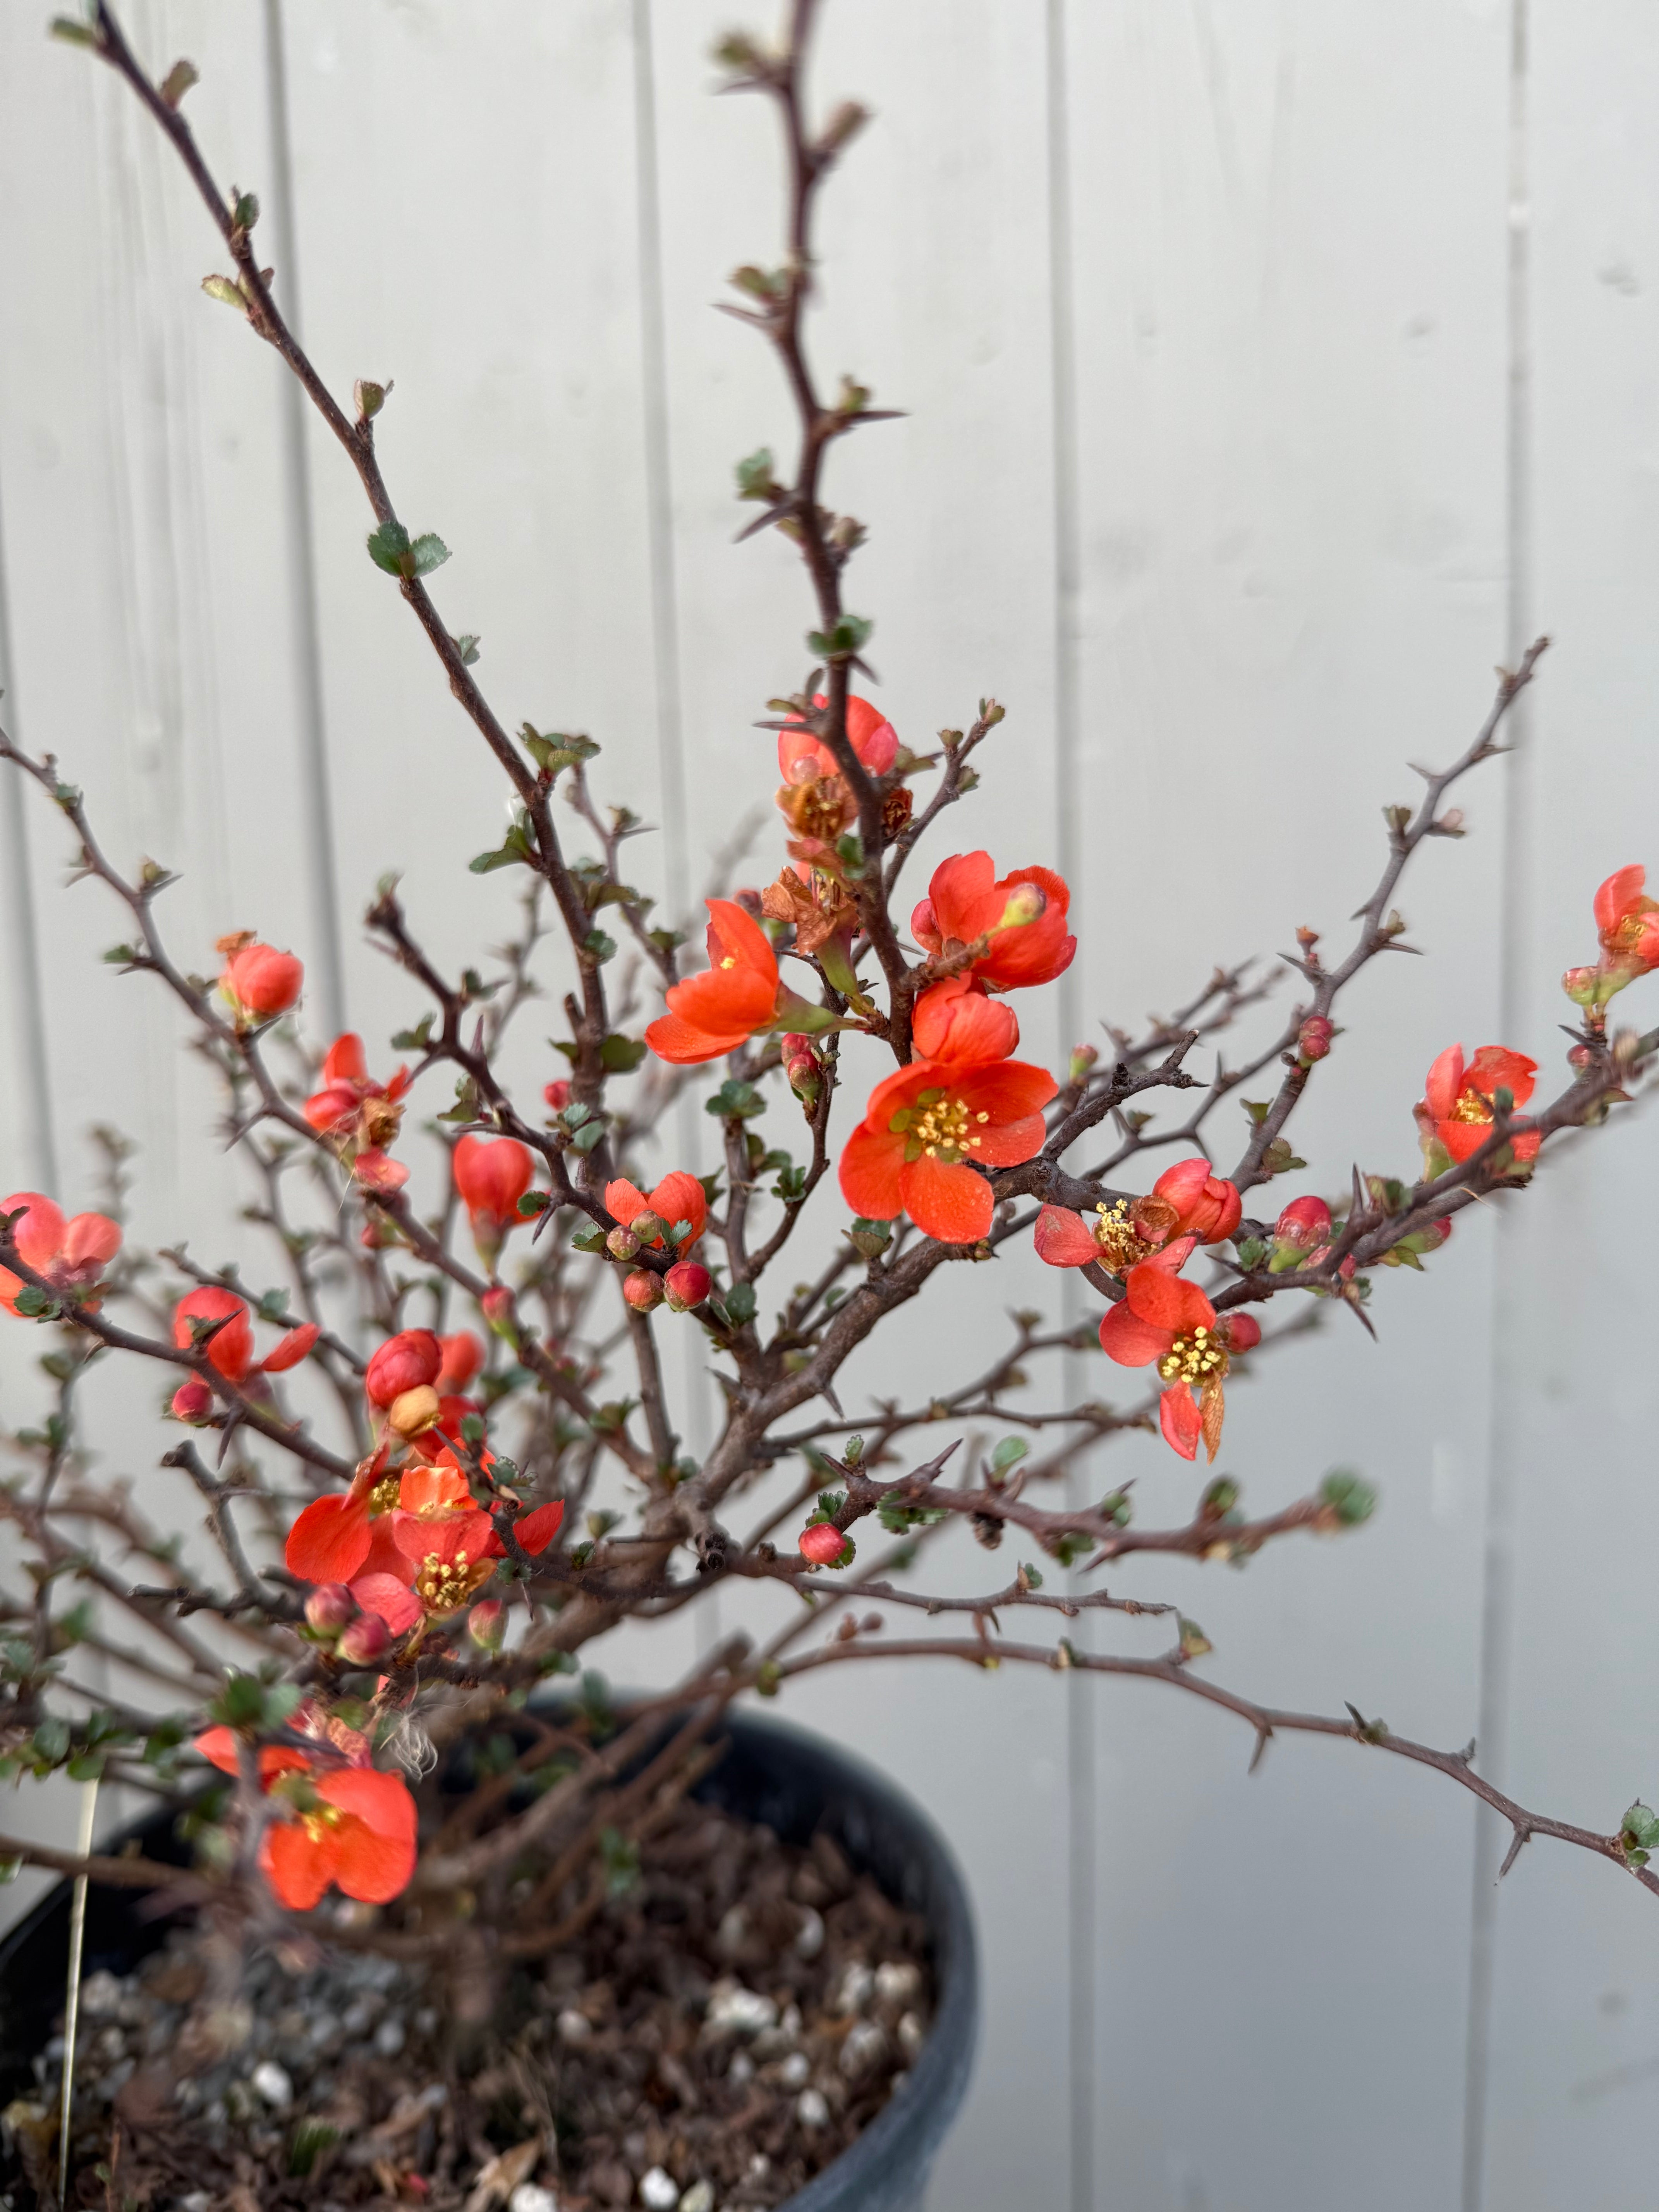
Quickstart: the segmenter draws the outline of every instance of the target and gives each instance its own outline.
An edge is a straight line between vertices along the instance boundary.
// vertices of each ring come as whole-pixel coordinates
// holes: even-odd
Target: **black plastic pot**
[[[961,1875],[945,1843],[924,1814],[880,1773],[815,1736],[769,1717],[732,1714],[726,1723],[729,1750],[697,1786],[697,1797],[771,1827],[787,1843],[803,1844],[822,1828],[895,1902],[921,1915],[929,1931],[938,1992],[934,2026],[907,2082],[849,2151],[788,2200],[781,2212],[921,2212],[928,2172],[968,2087],[978,2024],[977,1960],[971,1912]],[[29,2060],[46,2043],[62,2004],[67,1957],[70,1884],[57,1887],[0,1942],[0,2107],[29,2084]],[[164,1927],[142,1917],[143,1893],[93,1886],[88,1892],[83,1974],[104,1969],[124,1974],[163,1939]],[[149,1857],[184,1863],[189,1853],[173,1836],[173,1814],[163,1811],[127,1829],[113,1845],[135,1838]]]

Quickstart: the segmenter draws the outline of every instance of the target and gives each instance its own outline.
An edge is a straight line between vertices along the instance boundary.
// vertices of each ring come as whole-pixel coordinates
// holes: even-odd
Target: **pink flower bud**
[[[671,1310],[679,1313],[692,1310],[707,1299],[713,1287],[713,1279],[708,1270],[695,1261],[680,1261],[667,1272],[664,1283],[666,1302]]]
[[[556,1114],[562,1112],[570,1103],[573,1091],[572,1084],[567,1079],[557,1079],[544,1085],[544,1097],[550,1112]]]
[[[484,1318],[493,1330],[503,1335],[510,1335],[513,1332],[514,1306],[512,1293],[506,1287],[498,1285],[485,1292],[479,1303]]]
[[[1244,1352],[1260,1343],[1262,1333],[1260,1325],[1252,1316],[1242,1313],[1231,1313],[1222,1316],[1221,1330],[1228,1347],[1233,1352]]]
[[[1333,1024],[1325,1016],[1311,1015],[1303,1021],[1299,1029],[1297,1050],[1298,1057],[1306,1062],[1316,1062],[1328,1055],[1334,1032]]]
[[[799,1554],[815,1565],[829,1568],[844,1565],[851,1554],[851,1547],[848,1539],[830,1522],[818,1522],[805,1528],[798,1540]]]
[[[623,1285],[624,1298],[634,1310],[647,1314],[663,1300],[663,1288],[657,1276],[645,1268],[629,1272]]]
[[[198,1378],[191,1378],[180,1385],[173,1395],[170,1409],[174,1419],[193,1425],[200,1425],[210,1419],[214,1406],[214,1395],[210,1385]]]
[[[392,1638],[386,1622],[376,1613],[364,1613],[344,1629],[338,1645],[339,1656],[350,1664],[365,1667],[377,1665],[391,1648]]]
[[[382,1343],[372,1355],[365,1372],[364,1389],[372,1404],[384,1409],[410,1390],[435,1382],[444,1357],[436,1334],[428,1328],[403,1329]]]
[[[289,1010],[299,1000],[303,982],[303,967],[298,957],[254,940],[231,952],[221,978],[222,990],[240,1008],[260,1019],[270,1018]]]
[[[1275,1226],[1275,1235],[1281,1242],[1306,1251],[1328,1241],[1332,1227],[1332,1215],[1329,1207],[1322,1199],[1310,1195],[1294,1200],[1283,1209]]]
[[[506,1607],[501,1600],[487,1599],[473,1606],[468,1615],[467,1628],[470,1639],[479,1650],[493,1652],[501,1649],[506,1632]]]
[[[307,1599],[305,1608],[306,1618],[310,1627],[326,1633],[336,1632],[348,1626],[356,1616],[358,1609],[351,1591],[340,1583],[327,1583],[316,1587]]]
[[[1096,1066],[1099,1058],[1099,1049],[1092,1044],[1085,1043],[1075,1046],[1071,1052],[1068,1063],[1068,1081],[1073,1084],[1081,1082]]]

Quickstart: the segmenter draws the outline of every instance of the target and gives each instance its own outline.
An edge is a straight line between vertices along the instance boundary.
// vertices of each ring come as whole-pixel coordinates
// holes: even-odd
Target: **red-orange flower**
[[[848,696],[845,728],[855,756],[874,777],[884,775],[893,766],[899,745],[892,726],[872,703],[857,696]],[[838,775],[841,767],[830,746],[815,737],[803,723],[790,722],[779,733],[778,767],[787,786]],[[812,704],[821,711],[828,707],[827,695],[816,695]]]
[[[467,1207],[474,1241],[488,1265],[493,1266],[507,1233],[518,1223],[517,1203],[528,1189],[533,1176],[533,1159],[527,1147],[513,1138],[488,1139],[468,1133],[459,1139],[453,1154],[455,1188]]]
[[[1640,864],[1632,864],[1618,870],[1598,887],[1593,908],[1600,940],[1609,966],[1634,974],[1644,973],[1659,965],[1659,902],[1644,895],[1645,870]]]
[[[304,1112],[312,1127],[349,1152],[357,1179],[376,1189],[396,1190],[408,1180],[408,1167],[386,1157],[384,1148],[397,1136],[403,1113],[402,1100],[411,1081],[407,1066],[402,1065],[385,1084],[377,1084],[368,1077],[362,1040],[356,1033],[343,1033],[331,1047],[322,1066],[322,1088],[306,1101]]]
[[[710,917],[707,935],[709,969],[673,986],[667,994],[667,1012],[647,1026],[646,1041],[659,1056],[675,1064],[692,1064],[723,1056],[775,1021],[782,996],[776,959],[769,939],[758,923],[732,900],[714,899],[706,902]]]
[[[401,1893],[413,1874],[416,1856],[417,1817],[415,1802],[401,1777],[366,1766],[289,1775],[275,1784],[270,1795],[283,1815],[270,1820],[262,1840],[259,1862],[275,1894],[291,1911],[311,1911],[331,1886],[362,1903],[385,1904]]]
[[[1246,1350],[1260,1340],[1260,1327],[1248,1316],[1231,1314],[1219,1320],[1203,1291],[1178,1274],[1199,1241],[1188,1234],[1129,1269],[1125,1278],[1125,1297],[1107,1312],[1098,1329],[1102,1347],[1115,1361],[1130,1367],[1157,1363],[1162,1389],[1159,1425],[1166,1441],[1183,1458],[1193,1460],[1201,1437],[1212,1462],[1218,1447],[1224,1413],[1224,1386],[1231,1353]]]
[[[1425,1098],[1415,1110],[1427,1158],[1431,1146],[1438,1145],[1455,1164],[1468,1159],[1490,1135],[1495,1113],[1494,1100],[1498,1090],[1508,1090],[1516,1108],[1524,1106],[1534,1092],[1536,1063],[1526,1056],[1501,1047],[1484,1046],[1466,1063],[1462,1047],[1450,1046],[1436,1059],[1426,1080]],[[1541,1140],[1537,1130],[1521,1130],[1510,1139],[1510,1147],[1517,1161],[1534,1158]]]
[[[986,1063],[1009,1057],[1018,1046],[1018,1022],[1011,1006],[989,998],[971,977],[961,974],[931,987],[918,998],[913,1012],[913,1036],[918,1054],[930,1060]]]
[[[291,1009],[299,999],[303,983],[303,965],[296,957],[258,941],[252,932],[240,932],[219,940],[216,949],[227,957],[220,979],[220,988],[240,1018],[267,1020]]]
[[[989,1233],[994,1209],[990,1185],[975,1167],[999,1168],[1026,1161],[1040,1151],[1047,1133],[1041,1111],[1059,1088],[1046,1069],[1011,1060],[981,1065],[923,1060],[905,1066],[878,1085],[868,1103],[866,1118],[848,1140],[839,1168],[842,1192],[858,1215],[887,1220],[904,1211],[923,1232],[946,1243],[972,1243]]]
[[[122,1233],[118,1223],[97,1212],[84,1212],[66,1221],[57,1204],[39,1192],[16,1192],[0,1201],[0,1214],[21,1213],[11,1232],[19,1258],[37,1273],[48,1277],[54,1290],[68,1293],[93,1285],[121,1245]],[[11,1271],[0,1266],[0,1305],[16,1316],[18,1297],[27,1285]]]
[[[380,1771],[367,1764],[369,1747],[362,1736],[331,1722],[319,1724],[314,1715],[308,1733],[325,1735],[345,1751],[352,1765],[323,1767],[296,1746],[263,1746],[257,1755],[261,1785],[273,1805],[260,1850],[260,1865],[279,1900],[291,1910],[309,1911],[332,1883],[358,1902],[387,1903],[407,1886],[416,1863],[417,1821],[415,1802],[401,1777]],[[240,1773],[240,1738],[222,1724],[207,1729],[192,1747],[222,1771],[234,1777]]]
[[[678,1240],[677,1255],[683,1260],[702,1235],[707,1218],[707,1197],[699,1179],[683,1170],[673,1170],[661,1179],[647,1199],[630,1181],[619,1178],[607,1184],[605,1194],[605,1209],[624,1227],[631,1225],[642,1213],[650,1212],[663,1226],[643,1241],[649,1246],[663,1248],[667,1232],[681,1223],[688,1224],[690,1233]]]
[[[1074,957],[1077,940],[1066,931],[1070,890],[1062,878],[1041,866],[1020,869],[999,880],[989,854],[981,851],[947,858],[933,872],[927,896],[914,910],[911,927],[919,943],[935,956],[962,951],[984,939],[988,948],[971,963],[971,972],[992,988],[1004,990],[1045,983],[1062,973]]]
[[[196,1340],[197,1324],[222,1323],[204,1346],[210,1364],[231,1384],[260,1395],[264,1386],[256,1379],[293,1368],[308,1355],[320,1334],[317,1324],[304,1323],[286,1331],[264,1360],[255,1364],[252,1329],[246,1301],[227,1288],[205,1285],[188,1293],[175,1307],[173,1328],[174,1345],[188,1350]],[[181,1419],[200,1419],[200,1383],[185,1383],[175,1396],[174,1410]]]
[[[1208,1160],[1195,1157],[1176,1163],[1156,1180],[1152,1194],[1167,1201],[1176,1211],[1170,1234],[1181,1235],[1191,1232],[1205,1243],[1225,1241],[1237,1230],[1242,1216],[1242,1198],[1231,1182],[1214,1176]]]

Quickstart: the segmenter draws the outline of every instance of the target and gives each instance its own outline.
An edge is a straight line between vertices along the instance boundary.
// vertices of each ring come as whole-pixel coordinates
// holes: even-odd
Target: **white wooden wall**
[[[1087,949],[1044,1047],[1171,1002],[1217,958],[1283,946],[1300,921],[1340,932],[1376,866],[1380,808],[1467,738],[1499,660],[1528,624],[1557,637],[1516,761],[1470,791],[1471,841],[1429,852],[1404,905],[1427,957],[1369,975],[1304,1117],[1315,1166],[1409,1169],[1422,1072],[1451,1038],[1554,1052],[1559,969],[1589,950],[1589,892],[1619,862],[1659,860],[1659,17],[1619,0],[827,0],[819,84],[878,111],[829,200],[819,355],[910,413],[836,456],[836,498],[872,525],[854,582],[897,727],[917,743],[993,690],[1011,706],[975,829],[1006,862],[1066,856]],[[665,830],[659,880],[681,900],[767,773],[757,703],[799,678],[805,596],[781,543],[732,550],[731,462],[788,427],[763,349],[709,307],[729,267],[776,248],[775,145],[758,104],[708,98],[710,36],[742,11],[709,0],[131,0],[130,30],[154,64],[187,52],[204,73],[189,110],[217,172],[260,192],[279,285],[331,380],[396,378],[380,446],[403,513],[455,549],[436,597],[452,626],[481,631],[490,692],[512,716],[592,731]],[[795,1701],[897,1771],[951,1832],[981,1903],[989,2008],[976,2093],[940,2166],[939,2212],[1033,2205],[1187,2212],[1609,2208],[1649,2202],[1659,2089],[1659,1917],[1606,1867],[1534,1844],[1496,1896],[1497,1839],[1438,1778],[1334,1744],[1279,1743],[1252,1781],[1240,1732],[1158,1692],[867,1668]],[[500,936],[508,894],[456,869],[500,824],[498,788],[363,541],[357,488],[238,321],[198,291],[215,245],[182,178],[120,91],[20,0],[0,12],[0,635],[9,720],[88,787],[114,853],[182,866],[169,926],[204,965],[219,930],[246,924],[308,952],[319,1026],[334,1000],[380,1035],[405,1016],[353,920],[389,865],[443,957]],[[1376,1524],[1341,1546],[1283,1547],[1239,1576],[1179,1565],[1123,1577],[1202,1620],[1226,1679],[1277,1703],[1355,1704],[1432,1741],[1485,1735],[1488,1763],[1528,1802],[1606,1827],[1659,1777],[1649,1645],[1658,1531],[1646,1231],[1659,1196],[1650,1128],[1640,1120],[1565,1164],[1514,1218],[1468,1224],[1428,1278],[1381,1281],[1382,1349],[1335,1327],[1236,1395],[1224,1462],[1265,1506],[1352,1462],[1383,1489]],[[90,1121],[115,1118],[143,1140],[140,1232],[208,1239],[231,1189],[168,1011],[94,958],[121,931],[94,890],[62,892],[60,830],[3,782],[0,1176],[88,1202]],[[1151,1513],[1185,1510],[1192,1474],[1141,1438],[1115,1458]],[[111,1454],[139,1469],[156,1453],[143,1406],[109,1401]],[[929,1343],[970,1362],[988,1324],[965,1295]],[[0,1340],[8,1423],[30,1409],[18,1334]]]

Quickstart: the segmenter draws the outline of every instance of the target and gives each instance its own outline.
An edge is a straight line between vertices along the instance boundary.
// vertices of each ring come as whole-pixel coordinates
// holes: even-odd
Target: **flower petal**
[[[338,1831],[325,1830],[314,1838],[301,1821],[275,1819],[267,1826],[260,1847],[260,1864],[278,1901],[292,1911],[310,1911],[319,1903],[333,1877]]]
[[[994,1202],[989,1182],[965,1164],[946,1165],[925,1152],[915,1160],[903,1162],[899,1171],[899,1184],[905,1212],[921,1230],[943,1243],[973,1244],[988,1235],[992,1225]]]
[[[1041,1210],[1033,1233],[1034,1246],[1038,1256],[1050,1266],[1066,1267],[1087,1266],[1101,1257],[1101,1248],[1082,1217],[1068,1210],[1046,1205]]]
[[[1425,1085],[1425,1098],[1434,1119],[1440,1121],[1451,1114],[1464,1087],[1464,1056],[1461,1044],[1447,1047],[1431,1065]]]
[[[900,1182],[904,1142],[884,1127],[878,1130],[865,1123],[853,1132],[844,1146],[839,1167],[839,1182],[843,1196],[856,1214],[870,1219],[890,1219],[904,1209]]]
[[[1127,1304],[1137,1317],[1176,1334],[1200,1326],[1213,1328],[1217,1319],[1212,1304],[1197,1285],[1150,1261],[1140,1261],[1129,1270],[1125,1279]]]
[[[1172,1332],[1137,1317],[1124,1301],[1111,1306],[1100,1322],[1099,1340],[1103,1349],[1115,1363],[1129,1366],[1143,1366],[1163,1357],[1170,1348]]]
[[[336,1833],[337,1843],[333,1879],[345,1894],[364,1903],[387,1903],[407,1886],[416,1863],[417,1816],[414,1800],[402,1778],[370,1768],[344,1769],[322,1778],[317,1784],[319,1796],[347,1814]]]
[[[1161,1394],[1159,1412],[1160,1427],[1167,1443],[1184,1460],[1194,1461],[1203,1428],[1200,1410],[1186,1384],[1178,1383]]]
[[[284,1561],[289,1571],[310,1583],[350,1582],[367,1559],[370,1547],[370,1528],[366,1506],[343,1495],[319,1498],[301,1511],[289,1532],[284,1551]]]
[[[15,1193],[0,1202],[0,1213],[11,1214],[27,1208],[11,1231],[17,1251],[25,1264],[40,1273],[49,1273],[62,1247],[65,1226],[64,1215],[55,1203],[43,1194],[26,1191]]]
[[[261,1364],[262,1370],[267,1374],[285,1371],[298,1364],[307,1357],[316,1342],[320,1333],[319,1326],[313,1323],[305,1323],[287,1331]]]
[[[359,1576],[349,1587],[362,1611],[374,1613],[383,1620],[395,1638],[404,1633],[422,1618],[423,1607],[410,1589],[393,1574],[371,1573]]]
[[[563,1499],[544,1504],[521,1516],[515,1525],[514,1533],[521,1548],[533,1556],[540,1555],[556,1535],[562,1522],[565,1508]]]
[[[116,1222],[94,1211],[79,1214],[69,1221],[64,1230],[62,1248],[64,1260],[72,1270],[106,1265],[121,1248],[122,1231]]]

